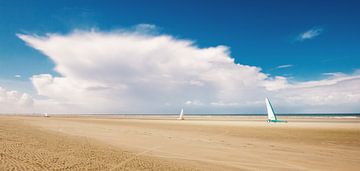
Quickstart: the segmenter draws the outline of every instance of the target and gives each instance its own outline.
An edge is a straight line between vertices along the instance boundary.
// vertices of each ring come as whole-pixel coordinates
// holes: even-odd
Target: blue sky
[[[161,34],[167,34],[179,39],[190,39],[200,48],[224,45],[230,48],[231,57],[235,58],[236,63],[260,67],[264,73],[274,76],[285,76],[291,81],[321,80],[327,76],[323,74],[339,72],[349,74],[360,68],[360,19],[359,1],[315,1],[282,1],[278,0],[270,1],[261,0],[243,1],[233,0],[217,1],[185,1],[73,1],[5,1],[0,1],[0,86],[10,89],[14,89],[32,94],[36,93],[29,78],[34,75],[46,73],[57,76],[58,72],[54,71],[54,62],[38,51],[26,45],[16,34],[30,34],[45,35],[49,33],[67,34],[75,29],[86,30],[96,29],[105,32],[125,28],[130,28],[142,23],[155,25]],[[19,74],[20,78],[13,76]]]

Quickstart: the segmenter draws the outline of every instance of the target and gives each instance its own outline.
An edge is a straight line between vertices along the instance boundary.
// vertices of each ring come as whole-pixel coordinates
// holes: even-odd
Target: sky
[[[0,6],[0,113],[35,113],[39,112],[56,113],[177,113],[183,107],[187,113],[265,113],[264,98],[268,96],[279,113],[305,113],[360,112],[360,29],[358,1],[267,1],[263,0],[243,1],[201,1],[90,1],[12,1],[2,0]]]

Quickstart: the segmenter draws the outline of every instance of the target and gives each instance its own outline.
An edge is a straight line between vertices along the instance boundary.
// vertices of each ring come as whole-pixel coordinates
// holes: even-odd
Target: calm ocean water
[[[295,114],[275,114],[278,116],[292,116],[297,117],[295,116],[302,117],[335,117],[360,118],[360,113],[326,113],[302,114],[297,113]],[[129,114],[105,114],[85,113],[79,114],[81,113],[73,114],[62,114],[58,113],[60,114],[52,114],[50,115],[77,116],[87,116],[85,115],[94,116],[130,116],[128,117],[135,116],[162,116],[178,116],[179,114]],[[268,114],[189,114],[187,113],[184,115],[189,116],[210,116],[208,117],[215,116],[265,116]],[[40,113],[24,114],[1,114],[0,112],[0,115],[32,115],[36,116],[40,115],[42,116],[44,115]]]
[[[295,116],[312,117],[360,117],[360,113],[329,113],[323,114],[319,113],[316,113],[312,114],[275,114],[278,116]],[[265,116],[268,114],[186,114],[186,116]],[[178,114],[105,114],[108,115],[115,115],[115,116],[119,115],[123,115],[136,116],[136,115],[141,116],[169,116],[180,115]]]

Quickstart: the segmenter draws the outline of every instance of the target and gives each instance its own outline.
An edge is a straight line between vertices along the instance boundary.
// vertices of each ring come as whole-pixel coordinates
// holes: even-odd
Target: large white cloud
[[[53,76],[48,74],[36,75],[32,76],[32,82],[39,95],[47,97],[50,104],[56,106],[56,112],[107,113],[159,113],[174,112],[182,106],[193,112],[202,113],[212,112],[217,113],[230,113],[263,112],[263,101],[266,96],[270,96],[282,112],[347,112],[360,110],[357,105],[360,101],[360,75],[357,71],[351,75],[333,75],[323,80],[307,82],[290,83],[286,77],[270,77],[261,71],[260,67],[236,64],[227,47],[223,46],[204,48],[199,48],[190,40],[178,39],[168,35],[151,34],[147,32],[131,31],[104,32],[90,31],[75,31],[70,34],[61,35],[57,34],[49,34],[45,36],[27,35],[19,34],[18,36],[32,47],[40,51],[54,61],[56,70],[61,76]],[[339,101],[347,108],[338,108]]]

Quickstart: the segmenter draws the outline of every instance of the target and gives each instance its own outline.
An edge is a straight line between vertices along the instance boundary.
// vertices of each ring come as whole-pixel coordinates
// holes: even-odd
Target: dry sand
[[[354,118],[287,118],[289,123],[268,124],[260,117],[191,117],[184,121],[161,117],[136,117],[130,118],[107,116],[59,116],[47,118],[42,117],[8,116],[0,116],[0,170],[75,170],[82,169],[105,170],[360,170],[360,118]]]

